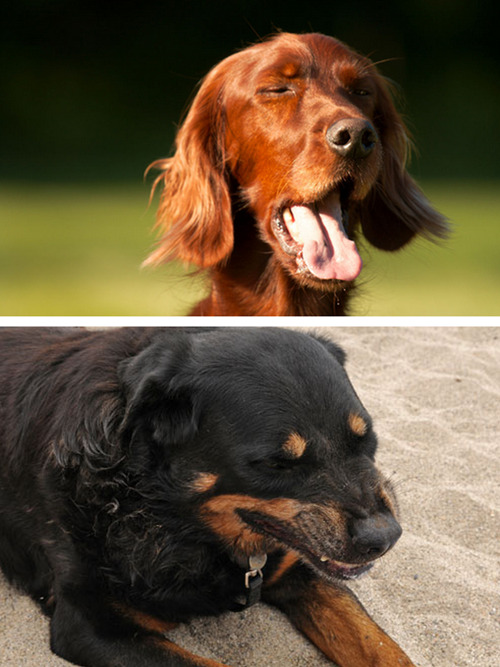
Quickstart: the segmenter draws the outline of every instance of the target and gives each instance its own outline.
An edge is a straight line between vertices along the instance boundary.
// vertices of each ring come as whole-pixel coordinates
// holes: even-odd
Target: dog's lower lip
[[[353,564],[336,560],[328,557],[323,554],[319,556],[311,549],[295,540],[290,538],[287,530],[270,518],[243,511],[238,512],[249,525],[277,540],[284,545],[292,549],[304,557],[304,559],[313,565],[327,576],[339,579],[353,579],[359,577],[370,569],[373,564],[372,562]]]
[[[372,567],[373,563],[369,562],[368,563],[356,564],[345,563],[334,559],[329,559],[324,556],[319,558],[321,565],[319,566],[321,570],[326,572],[328,575],[343,579],[352,579],[357,578],[368,571]]]
[[[283,250],[289,255],[294,256],[299,255],[300,247],[292,238],[284,221],[285,211],[289,211],[291,216],[290,207],[285,207],[285,208],[277,211],[273,216],[271,223],[272,229]]]

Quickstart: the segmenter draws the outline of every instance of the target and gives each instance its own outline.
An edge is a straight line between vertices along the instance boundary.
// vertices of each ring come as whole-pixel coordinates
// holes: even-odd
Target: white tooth
[[[320,558],[321,562],[327,562],[328,560],[329,559],[325,556],[321,556]]]
[[[290,208],[287,208],[283,210],[283,218],[284,222],[288,225],[294,223],[294,218],[292,212]]]

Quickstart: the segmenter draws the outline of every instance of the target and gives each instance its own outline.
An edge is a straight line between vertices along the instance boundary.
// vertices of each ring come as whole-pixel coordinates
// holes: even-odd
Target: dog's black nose
[[[401,527],[394,517],[388,513],[381,513],[362,519],[358,519],[353,522],[350,527],[350,533],[353,550],[360,557],[368,559],[373,559],[381,556],[392,547],[399,538],[402,532]]]
[[[368,156],[373,150],[378,140],[377,132],[370,122],[359,118],[349,118],[340,120],[329,127],[326,133],[326,139],[331,148],[340,155],[344,157],[357,158],[363,158]]]

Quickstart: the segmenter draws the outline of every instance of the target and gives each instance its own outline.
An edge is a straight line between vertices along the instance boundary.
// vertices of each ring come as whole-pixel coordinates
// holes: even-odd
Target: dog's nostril
[[[329,127],[326,133],[326,139],[331,148],[341,156],[353,158],[360,158],[367,157],[373,150],[378,140],[378,136],[374,128],[368,121],[358,118],[351,119],[343,119],[335,123]]]
[[[334,136],[332,138],[333,143],[338,146],[346,146],[351,140],[351,136],[348,130],[346,129],[345,129],[340,131]]]
[[[363,146],[367,149],[372,149],[376,142],[375,136],[372,130],[371,129],[367,129],[363,134],[362,138],[362,142]]]
[[[376,546],[366,546],[363,552],[366,556],[371,557],[375,557],[384,553],[388,550],[388,542],[383,542],[385,543],[380,543]]]
[[[360,556],[372,559],[382,555],[390,548],[391,544],[387,539],[378,539],[374,542],[367,543],[364,539],[353,539],[353,544]]]

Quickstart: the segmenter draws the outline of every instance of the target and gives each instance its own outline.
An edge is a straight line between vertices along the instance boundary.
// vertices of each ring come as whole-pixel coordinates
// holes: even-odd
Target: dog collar
[[[235,556],[233,559],[241,568],[245,570],[244,579],[244,591],[235,601],[234,611],[242,611],[248,608],[260,600],[263,581],[262,569],[265,565],[267,561],[267,554],[263,553],[246,557]]]

